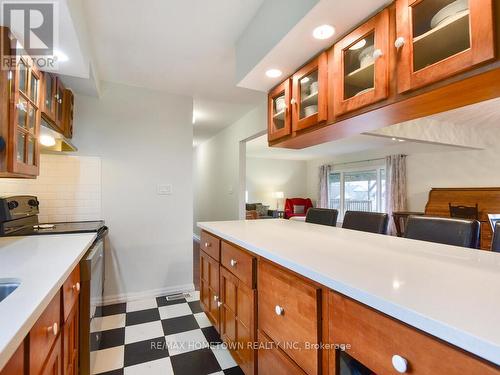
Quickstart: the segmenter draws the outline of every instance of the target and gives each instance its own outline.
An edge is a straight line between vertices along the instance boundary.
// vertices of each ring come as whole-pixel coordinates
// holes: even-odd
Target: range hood
[[[40,145],[40,151],[43,153],[66,152],[74,152],[78,150],[76,146],[73,145],[71,141],[62,134],[54,129],[49,122],[47,122],[42,116],[40,127],[40,135],[39,139]]]

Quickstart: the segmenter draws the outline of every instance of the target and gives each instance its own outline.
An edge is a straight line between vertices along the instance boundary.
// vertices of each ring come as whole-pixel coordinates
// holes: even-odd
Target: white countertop
[[[382,312],[496,364],[500,366],[500,254],[490,252],[380,235],[288,220],[278,219],[197,223],[199,227],[274,262]]]
[[[5,365],[59,289],[95,239],[97,234],[84,234],[45,235],[22,237],[8,237],[0,238],[0,280],[9,279],[22,282],[16,290],[0,303],[0,369]]]

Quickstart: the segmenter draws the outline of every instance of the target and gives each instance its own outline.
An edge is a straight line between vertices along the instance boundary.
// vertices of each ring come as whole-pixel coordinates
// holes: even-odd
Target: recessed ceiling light
[[[276,78],[281,76],[282,75],[282,71],[278,69],[270,69],[265,72],[266,76],[270,78]]]
[[[316,27],[313,32],[313,37],[317,39],[322,40],[327,39],[333,36],[335,32],[335,28],[333,26],[329,25],[323,25]]]
[[[349,50],[357,50],[364,47],[366,44],[366,40],[364,39],[362,39],[350,47]]]
[[[54,50],[54,57],[58,58],[57,59],[57,62],[67,62],[69,59],[69,57],[63,52],[59,50]]]

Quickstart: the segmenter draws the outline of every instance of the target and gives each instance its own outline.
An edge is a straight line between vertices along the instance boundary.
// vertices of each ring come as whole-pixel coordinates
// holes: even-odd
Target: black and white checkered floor
[[[94,364],[92,374],[121,375],[139,374],[144,375],[176,375],[243,374],[228,351],[221,343],[219,336],[199,305],[199,293],[193,292],[188,298],[168,302],[166,297],[162,297],[105,306],[97,312],[98,317],[93,320],[91,329],[100,341],[91,348],[91,354]]]

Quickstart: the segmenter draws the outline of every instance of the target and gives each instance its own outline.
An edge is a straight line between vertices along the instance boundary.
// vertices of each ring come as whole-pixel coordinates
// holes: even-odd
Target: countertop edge
[[[0,348],[0,371],[1,371],[24,340],[36,322],[62,286],[73,270],[83,257],[88,250],[92,245],[97,237],[96,233],[68,268],[50,290],[39,305],[33,311],[11,340],[7,342],[3,348]]]
[[[370,307],[393,318],[420,330],[425,333],[468,352],[484,360],[500,366],[500,358],[498,358],[498,347],[495,343],[487,342],[477,337],[441,322],[426,317],[412,310],[375,296],[358,289],[352,288],[340,282],[336,281],[298,264],[293,263],[285,258],[277,256],[264,249],[261,249],[224,233],[207,225],[200,221],[197,226],[202,229],[252,252],[316,282]],[[447,333],[446,330],[453,330],[455,334]],[[462,339],[457,336],[461,335]]]

